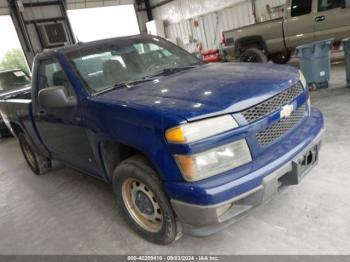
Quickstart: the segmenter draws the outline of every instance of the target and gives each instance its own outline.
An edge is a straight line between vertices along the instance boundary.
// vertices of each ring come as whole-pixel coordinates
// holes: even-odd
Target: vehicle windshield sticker
[[[17,77],[20,77],[25,76],[25,73],[22,71],[16,71],[12,73]]]

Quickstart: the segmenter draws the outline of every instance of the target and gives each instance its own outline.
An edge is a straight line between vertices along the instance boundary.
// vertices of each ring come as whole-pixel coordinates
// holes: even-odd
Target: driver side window
[[[46,60],[41,62],[39,69],[39,73],[38,77],[39,81],[39,90],[55,86],[64,86],[67,91],[68,96],[70,97],[74,97],[75,95],[73,88],[69,80],[61,67],[59,63],[53,60]]]
[[[291,15],[292,17],[296,17],[304,15],[310,14],[312,10],[312,0],[292,0]]]

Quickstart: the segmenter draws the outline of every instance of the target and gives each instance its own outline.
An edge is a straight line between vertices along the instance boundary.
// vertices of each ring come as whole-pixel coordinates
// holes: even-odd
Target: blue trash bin
[[[304,45],[297,47],[296,52],[296,57],[299,58],[300,68],[304,75],[309,86],[314,85],[318,88],[327,88],[329,84],[331,68],[331,51],[333,39],[328,39],[330,40],[326,40]]]
[[[350,38],[346,39],[345,38],[342,42],[343,48],[345,54],[346,64],[346,68],[347,82],[347,86],[350,87]]]

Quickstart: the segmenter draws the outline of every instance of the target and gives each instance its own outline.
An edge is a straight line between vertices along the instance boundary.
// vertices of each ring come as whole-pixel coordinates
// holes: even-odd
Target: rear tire
[[[38,154],[29,142],[25,135],[21,132],[18,136],[20,147],[24,157],[28,165],[33,172],[34,174],[39,175],[46,173],[51,167],[51,160],[48,159]]]
[[[167,245],[177,240],[181,234],[173,211],[167,197],[164,193],[163,186],[155,171],[151,166],[146,159],[141,156],[134,156],[122,162],[115,170],[113,177],[113,187],[120,210],[126,220],[133,230],[146,240],[161,245]]]
[[[240,57],[240,62],[253,63],[267,63],[268,61],[267,57],[260,49],[256,48],[250,48],[243,52]]]
[[[271,58],[272,62],[274,62],[276,64],[284,64],[288,63],[291,57],[291,52],[289,51],[285,51],[287,52],[283,52],[276,54],[272,55]]]

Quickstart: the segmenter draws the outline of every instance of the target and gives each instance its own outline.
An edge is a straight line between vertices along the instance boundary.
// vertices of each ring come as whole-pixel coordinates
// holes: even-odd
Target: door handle
[[[46,111],[42,110],[40,110],[37,114],[38,117],[46,116]]]
[[[319,16],[315,18],[316,23],[317,22],[321,22],[326,20],[326,17],[324,16]]]

